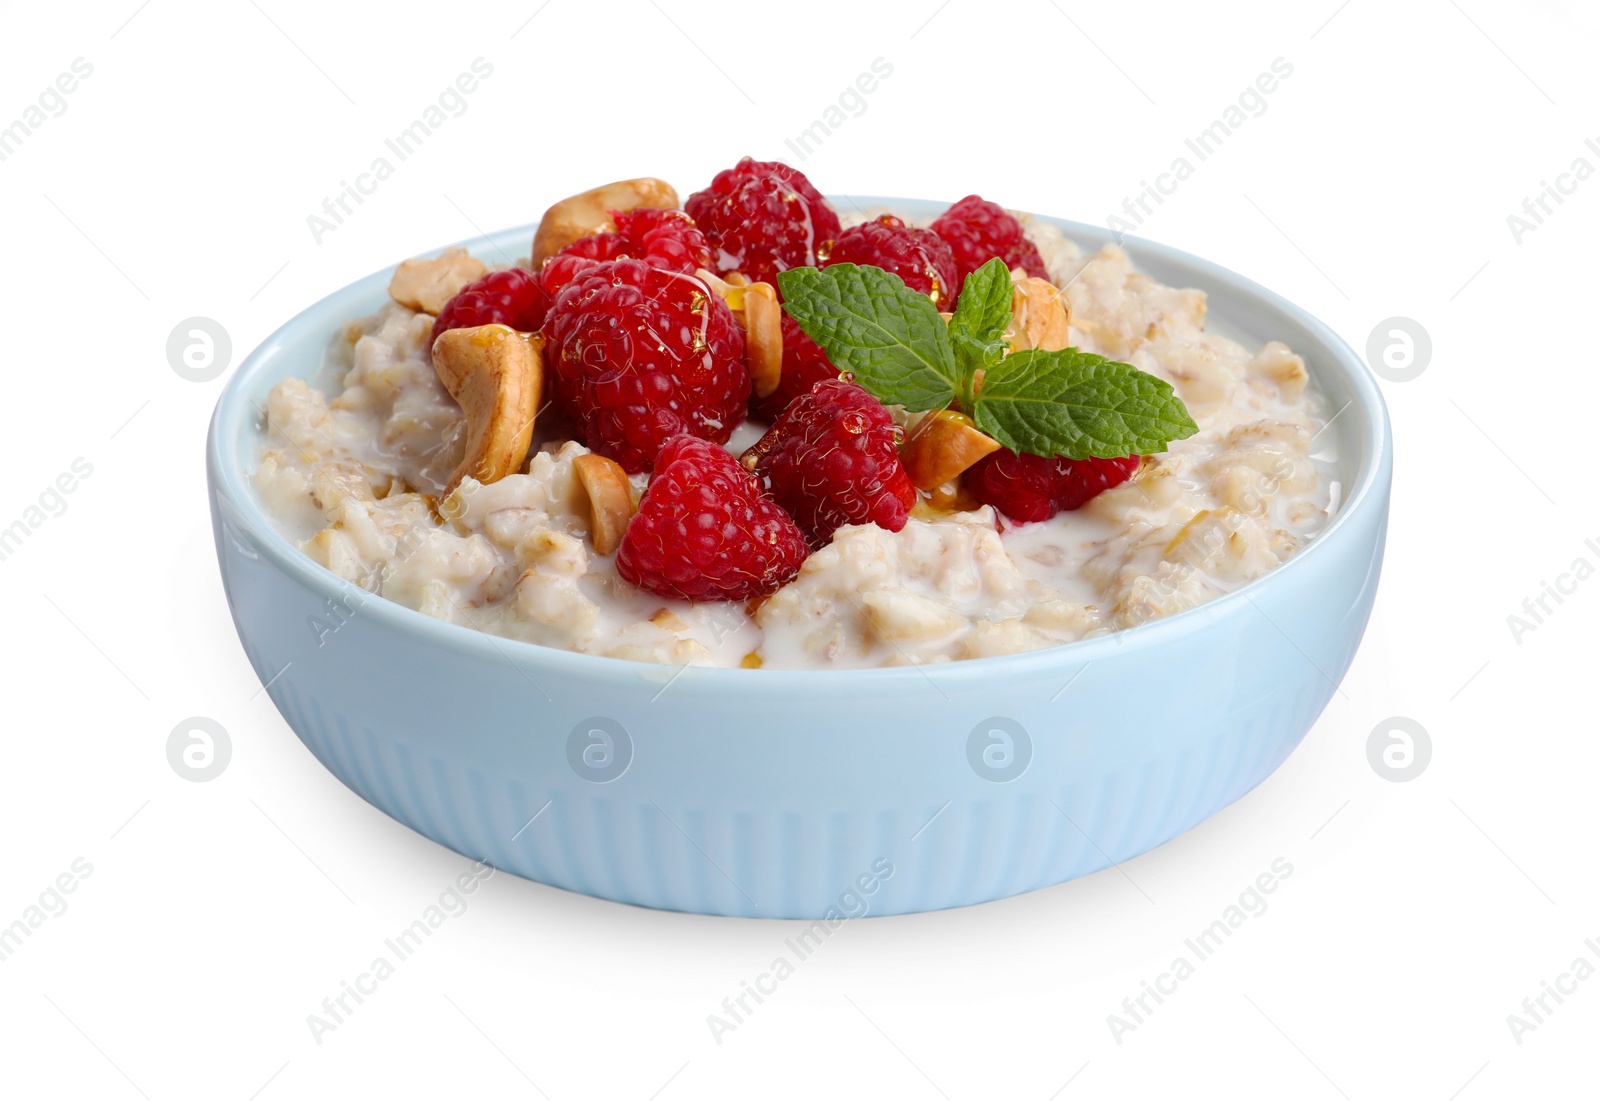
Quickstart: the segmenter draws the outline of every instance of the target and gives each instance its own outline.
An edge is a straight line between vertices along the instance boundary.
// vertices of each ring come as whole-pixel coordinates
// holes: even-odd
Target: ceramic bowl
[[[313,377],[336,326],[382,305],[390,272],[375,273],[311,306],[265,340],[240,366],[220,397],[207,443],[209,488],[220,571],[242,646],[277,708],[312,753],[353,791],[400,822],[458,852],[544,884],[642,906],[712,914],[836,920],[969,905],[1050,886],[1129,859],[1182,833],[1253,789],[1285,759],[1319,716],[1354,656],[1375,598],[1386,528],[1393,451],[1384,403],[1364,363],[1331,329],[1275,294],[1221,267],[1152,242],[1124,240],[1135,264],[1161,282],[1207,291],[1211,317],[1247,343],[1279,338],[1301,354],[1331,405],[1343,502],[1327,530],[1277,571],[1206,605],[1121,633],[1028,653],[920,667],[826,671],[662,667],[545,648],[443,623],[355,588],[312,562],[276,531],[248,481],[263,397],[284,376]],[[1088,250],[1113,236],[1103,228],[1049,218]],[[532,226],[493,235],[505,255],[525,255]],[[919,216],[944,204],[856,196]],[[500,254],[481,239],[467,244],[483,255]]]

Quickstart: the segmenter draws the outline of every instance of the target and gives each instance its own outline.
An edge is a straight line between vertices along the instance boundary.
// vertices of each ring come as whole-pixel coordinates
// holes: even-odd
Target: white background
[[[355,1096],[1072,1098],[1158,1096],[1483,1098],[1593,1095],[1600,978],[1585,982],[1518,1044],[1506,1020],[1600,938],[1593,682],[1600,581],[1586,581],[1519,643],[1506,619],[1581,556],[1599,564],[1593,433],[1600,396],[1593,330],[1600,179],[1588,180],[1520,243],[1505,219],[1600,137],[1594,4],[1467,0],[1175,3],[629,3],[342,4],[293,0],[0,5],[0,126],[82,56],[94,72],[0,168],[0,283],[6,308],[3,527],[80,457],[94,472],[0,569],[6,620],[6,757],[0,769],[0,925],[10,923],[81,856],[93,871],[0,968],[0,1093],[18,1097],[274,1098]],[[662,914],[591,900],[500,874],[320,1046],[305,1023],[469,864],[366,806],[320,767],[274,711],[236,643],[214,564],[201,467],[205,421],[223,383],[180,380],[164,355],[168,331],[192,314],[220,320],[239,359],[271,329],[327,292],[403,257],[489,229],[536,220],[550,201],[607,179],[655,173],[691,192],[744,152],[798,162],[823,191],[956,198],[973,190],[1011,206],[1102,222],[1281,56],[1294,74],[1139,230],[1250,275],[1324,318],[1359,350],[1379,320],[1403,314],[1431,333],[1434,359],[1415,382],[1385,384],[1398,450],[1388,559],[1372,625],[1341,693],[1284,768],[1236,806],[1155,852],[1077,883],[967,910],[851,923],[719,1046],[705,1018],[770,963],[792,925]],[[305,220],[479,56],[495,70],[450,121],[320,245]],[[1119,1045],[1106,1021],[1279,856],[1295,870],[1256,916]],[[167,733],[194,714],[226,727],[234,757],[220,778],[192,784],[168,767]],[[1425,726],[1434,752],[1420,778],[1396,784],[1368,765],[1368,733],[1397,714]],[[880,56],[894,73],[803,163],[785,146]]]

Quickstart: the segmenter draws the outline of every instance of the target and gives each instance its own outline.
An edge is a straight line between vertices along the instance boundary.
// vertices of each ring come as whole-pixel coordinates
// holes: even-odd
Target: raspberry
[[[713,269],[713,254],[705,235],[686,212],[677,210],[639,209],[613,214],[618,234],[639,251],[633,255],[647,260],[655,266],[691,275],[700,268]]]
[[[751,396],[750,414],[771,424],[793,400],[810,391],[818,382],[838,378],[841,372],[827,357],[823,349],[808,337],[792,318],[785,314],[781,318],[783,350],[782,367],[778,388],[765,397]]]
[[[964,474],[964,487],[980,502],[991,505],[1012,520],[1021,523],[1046,520],[1063,510],[1078,509],[1101,492],[1127,480],[1138,469],[1140,456],[1078,460],[1016,453],[1002,448],[980,460]]]
[[[750,388],[741,327],[726,304],[697,279],[658,268],[643,260],[624,259],[598,263],[582,271],[557,295],[544,324],[546,362],[554,373],[556,397],[590,449],[614,459],[630,472],[649,471],[664,441],[682,432],[722,444],[743,419]]]
[[[598,263],[623,258],[629,255],[629,242],[617,233],[601,233],[578,239],[545,260],[538,276],[541,286],[552,302],[562,289],[580,273]]]
[[[775,502],[762,493],[757,480],[721,447],[681,434],[667,441],[660,451],[654,473],[618,549],[616,566],[623,579],[658,596],[700,600],[739,601],[770,594],[794,577],[808,553],[804,537],[792,519]]]
[[[815,265],[818,248],[839,235],[840,225],[837,214],[801,171],[777,162],[757,162],[746,156],[735,166],[718,173],[707,189],[689,195],[684,208],[705,234],[717,255],[719,271],[740,271],[751,279],[776,284],[775,273],[795,267]]]
[[[432,335],[435,341],[441,333],[451,329],[499,323],[521,332],[536,332],[543,323],[549,304],[549,298],[533,274],[520,267],[486,274],[465,287],[447,302],[436,319]]]
[[[890,531],[901,531],[917,495],[898,456],[898,433],[887,410],[863,388],[842,378],[824,381],[794,400],[745,459],[756,458],[755,472],[767,482],[773,497],[793,516],[814,547],[825,544],[840,525],[874,523]]]
[[[1053,485],[1057,460],[1045,457],[1002,449],[978,461],[963,474],[963,486],[980,502],[991,505],[1012,520],[1019,522],[1045,521],[1060,510],[1054,503]]]
[[[940,310],[952,310],[959,287],[957,269],[950,246],[931,230],[909,227],[898,217],[887,214],[844,231],[828,251],[823,265],[845,262],[879,267],[900,277],[912,290],[929,295]]]
[[[580,272],[595,263],[628,257],[645,260],[654,266],[690,275],[700,268],[710,268],[713,262],[710,247],[692,220],[683,211],[642,208],[625,212],[611,212],[617,231],[595,234],[576,240],[545,261],[539,276],[540,284],[551,300]]]
[[[1056,486],[1056,502],[1062,510],[1074,510],[1081,507],[1100,493],[1126,482],[1138,469],[1142,460],[1139,455],[1114,458],[1099,458],[1083,460],[1059,460],[1067,466]]]
[[[1010,268],[1024,268],[1028,275],[1048,279],[1048,273],[1037,247],[1028,239],[1020,222],[1003,208],[976,195],[969,195],[952,206],[931,224],[931,230],[948,243],[954,256],[958,278],[962,280],[993,257],[1001,257]]]

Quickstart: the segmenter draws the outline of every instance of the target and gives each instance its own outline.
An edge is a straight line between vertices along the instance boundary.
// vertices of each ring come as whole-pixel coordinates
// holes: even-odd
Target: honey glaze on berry
[[[922,445],[937,452],[920,470],[1002,468],[1005,455],[959,411],[916,414],[881,406],[840,374],[788,316],[782,317],[782,374],[766,395],[753,393],[743,359],[745,256],[766,273],[830,261],[828,244],[891,211],[835,213],[795,169],[744,161],[685,202],[694,223],[641,206],[671,191],[648,181],[628,181],[644,215],[573,203],[540,274],[507,277],[464,255],[409,262],[384,308],[333,333],[324,367],[313,380],[284,379],[268,395],[253,484],[283,533],[319,564],[360,587],[441,620],[541,645],[630,660],[752,668],[872,667],[957,660],[1043,648],[1134,626],[1207,602],[1282,565],[1325,527],[1338,505],[1328,408],[1298,356],[1277,341],[1252,349],[1208,326],[1203,293],[1159,285],[1112,245],[1088,256],[1052,226],[969,196],[943,217],[950,248],[892,229],[855,235],[862,245],[890,249],[939,296],[952,275],[964,280],[988,250],[1065,301],[1068,343],[1170,382],[1199,431],[1115,468],[1103,488],[1043,479],[1040,492],[1064,494],[1049,519],[1018,523],[981,501],[983,476],[916,488],[895,459]],[[490,430],[450,397],[434,367],[434,329],[538,321],[544,332],[537,378],[524,367],[518,394],[540,388],[531,451],[519,469],[487,483],[459,475],[470,443]],[[586,295],[605,302],[604,313],[561,320],[562,301]],[[657,456],[681,464],[644,508]],[[635,351],[638,361],[613,364],[617,346]],[[729,463],[711,462],[707,445],[729,452]]]

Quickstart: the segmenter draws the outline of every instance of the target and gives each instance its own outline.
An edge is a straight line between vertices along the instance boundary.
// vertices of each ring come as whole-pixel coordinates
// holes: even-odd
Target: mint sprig
[[[1190,436],[1199,429],[1169,383],[1129,365],[1072,348],[1056,351],[1026,350],[1006,355],[1005,332],[1012,320],[1012,284],[1005,263],[997,257],[967,276],[948,327],[930,298],[909,289],[899,277],[876,267],[848,264],[790,269],[777,275],[786,312],[826,351],[831,361],[884,403],[919,411],[958,405],[985,432],[1013,451],[1074,459],[1109,458],[1165,451],[1170,442]]]

